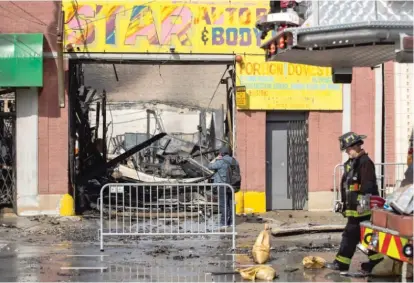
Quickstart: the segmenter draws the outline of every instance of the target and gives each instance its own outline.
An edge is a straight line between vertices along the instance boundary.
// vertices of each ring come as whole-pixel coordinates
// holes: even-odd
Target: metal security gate
[[[8,206],[12,205],[15,209],[16,192],[15,187],[15,115],[15,99],[0,99],[0,171],[1,169],[0,178],[0,206]]]
[[[288,136],[288,189],[292,197],[293,205],[293,209],[297,210],[301,210],[305,208],[308,200],[308,125],[306,119],[301,121],[289,121],[287,134]]]

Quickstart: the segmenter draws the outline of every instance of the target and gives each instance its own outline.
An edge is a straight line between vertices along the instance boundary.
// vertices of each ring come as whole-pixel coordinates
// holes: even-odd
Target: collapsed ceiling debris
[[[108,125],[106,117],[107,107],[107,95],[105,89],[100,95],[96,89],[80,86],[76,97],[73,101],[73,122],[75,126],[71,134],[77,147],[73,152],[78,152],[72,157],[75,175],[72,180],[75,185],[82,210],[89,206],[96,205],[101,187],[107,183],[195,183],[208,181],[214,172],[207,168],[208,163],[214,158],[225,140],[226,133],[229,126],[225,124],[224,117],[230,114],[225,115],[224,110],[212,110],[210,124],[207,128],[206,110],[201,110],[199,116],[200,120],[198,128],[195,132],[186,136],[181,133],[166,133],[160,115],[152,109],[147,109],[147,131],[143,133],[127,133],[113,137],[108,137]],[[90,116],[91,111],[95,112],[95,125],[91,127]],[[151,129],[150,119],[155,119],[155,129]]]

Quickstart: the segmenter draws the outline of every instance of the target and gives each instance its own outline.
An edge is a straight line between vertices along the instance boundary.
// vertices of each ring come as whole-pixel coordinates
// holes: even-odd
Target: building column
[[[386,141],[382,141],[382,132],[383,124],[382,126],[383,107],[382,109],[383,103],[383,88],[382,65],[378,66],[380,67],[375,68],[375,124],[375,128],[374,149],[375,147],[374,162],[377,163],[382,163],[382,143]]]
[[[343,102],[342,123],[342,133],[344,134],[351,131],[351,116],[352,112],[351,108],[351,84],[343,84]],[[342,160],[343,164],[348,158],[348,155],[344,152],[342,155]]]
[[[22,88],[16,90],[16,135],[15,139],[16,143],[16,179],[17,201],[17,211],[18,215],[35,215],[39,209],[38,186],[38,88]]]

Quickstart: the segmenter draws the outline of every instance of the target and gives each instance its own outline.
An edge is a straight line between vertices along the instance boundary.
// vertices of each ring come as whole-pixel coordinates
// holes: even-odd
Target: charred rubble
[[[107,95],[105,90],[99,93],[96,89],[80,86],[76,94],[71,99],[72,110],[70,116],[71,129],[70,150],[70,175],[76,202],[76,209],[79,214],[91,208],[97,208],[100,190],[106,183],[147,183],[146,187],[137,195],[123,197],[127,199],[136,199],[145,207],[146,195],[151,195],[152,187],[148,187],[148,183],[182,183],[175,196],[169,195],[170,199],[174,198],[179,203],[188,201],[181,198],[179,189],[185,189],[185,183],[209,182],[213,172],[208,169],[207,165],[217,154],[218,150],[226,141],[226,136],[231,135],[230,124],[232,113],[224,113],[224,110],[214,110],[214,115],[211,115],[210,127],[207,129],[206,111],[201,109],[199,125],[194,134],[166,133],[159,115],[154,110],[147,110],[147,131],[143,133],[127,133],[112,137],[108,137],[108,128],[112,121],[107,122]],[[95,112],[95,126],[91,127],[90,118],[91,111]],[[156,128],[151,130],[150,121],[154,117],[156,122]],[[152,193],[152,198],[161,198],[161,192]],[[207,201],[207,196],[194,196],[198,198]],[[132,207],[140,204],[131,203]],[[187,194],[194,198],[193,193]]]

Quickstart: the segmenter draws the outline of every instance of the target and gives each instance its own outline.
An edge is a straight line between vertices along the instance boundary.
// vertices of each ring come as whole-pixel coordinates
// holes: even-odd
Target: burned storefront
[[[256,22],[269,11],[269,1],[218,1],[214,4],[162,1],[151,3],[100,3],[81,1],[64,3],[66,22],[65,48],[70,58],[71,100],[78,99],[77,113],[82,113],[82,119],[71,113],[70,154],[75,156],[70,157],[73,191],[86,197],[75,196],[76,202],[96,203],[99,189],[103,184],[111,182],[187,182],[191,181],[206,182],[211,173],[205,168],[221,144],[228,142],[241,168],[241,190],[235,194],[236,213],[259,213],[276,209],[308,209],[309,183],[314,189],[320,185],[310,182],[308,176],[318,176],[318,165],[313,173],[308,169],[308,158],[313,152],[318,160],[320,150],[315,138],[322,134],[331,135],[331,127],[319,128],[319,117],[338,116],[334,119],[324,117],[323,121],[340,121],[342,108],[342,87],[330,83],[330,69],[290,64],[265,64],[265,53],[260,48],[266,39],[255,26]],[[216,105],[211,105],[210,99],[223,99]],[[100,172],[83,176],[92,169]],[[325,181],[322,186],[324,190],[331,182]],[[161,132],[167,134],[154,141]],[[90,104],[84,113],[85,102]],[[339,152],[333,163],[341,156]],[[340,132],[340,126],[334,128]]]
[[[199,69],[206,73],[212,70],[215,80],[209,81],[213,92],[205,91],[202,99],[190,101],[184,106],[164,107],[169,102],[157,102],[155,97],[143,99],[139,98],[141,91],[136,90],[130,93],[127,102],[124,97],[117,98],[120,92],[123,96],[128,90],[121,84],[128,84],[128,80],[123,80],[122,74],[141,68],[152,68],[142,62],[128,62],[131,64],[113,65],[109,58],[106,67],[90,60],[71,60],[70,67],[70,162],[71,181],[76,203],[76,211],[80,213],[87,209],[96,208],[101,187],[108,183],[184,183],[208,183],[213,173],[206,166],[217,154],[219,149],[226,144],[233,147],[233,97],[234,67],[231,63],[227,65],[222,64],[185,66],[174,65],[162,67],[168,69]],[[163,196],[149,188],[146,192],[160,198],[178,199],[179,189],[172,196]],[[185,127],[178,128],[171,124],[171,119],[179,119]],[[105,72],[114,75],[113,81],[101,82],[106,80]],[[179,113],[185,107],[190,114]],[[187,92],[182,87],[176,91]],[[117,85],[119,89],[113,89],[113,84]],[[119,120],[126,117],[127,121]],[[195,91],[203,92],[200,88]],[[102,70],[98,74],[97,69]],[[197,196],[202,198],[207,196]]]

